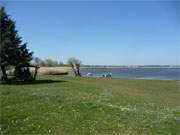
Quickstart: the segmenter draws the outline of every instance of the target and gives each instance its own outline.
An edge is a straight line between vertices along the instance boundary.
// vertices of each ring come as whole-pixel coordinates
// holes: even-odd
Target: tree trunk
[[[75,68],[73,64],[71,64],[71,66],[75,75],[76,77],[77,75],[77,73]]]
[[[2,79],[3,80],[7,81],[8,80],[6,72],[5,66],[1,65],[1,69],[3,74]]]
[[[32,79],[36,80],[37,70],[38,72],[39,67],[35,67],[35,69],[34,78]]]
[[[80,64],[75,64],[77,73],[77,76],[81,76],[80,69]]]
[[[81,76],[80,69],[81,68],[77,67],[77,72],[78,76]]]

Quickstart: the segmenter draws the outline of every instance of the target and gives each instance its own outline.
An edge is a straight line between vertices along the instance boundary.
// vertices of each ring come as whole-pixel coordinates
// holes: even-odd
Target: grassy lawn
[[[0,109],[0,119],[1,125],[0,130],[2,134],[7,134],[11,135],[15,134],[19,135],[24,134],[63,134],[96,134],[100,135],[109,134],[138,134],[171,134],[175,135],[179,133],[180,119],[179,96],[180,89],[179,91],[180,81],[166,81],[148,80],[126,79],[89,78],[82,78],[54,76],[40,76],[38,82],[33,84],[15,85],[0,85],[0,100],[1,105]]]

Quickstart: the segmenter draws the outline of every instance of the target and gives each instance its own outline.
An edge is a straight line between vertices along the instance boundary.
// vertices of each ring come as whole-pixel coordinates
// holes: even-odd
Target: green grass
[[[179,97],[179,88],[180,84],[179,81],[166,81],[148,80],[126,79],[91,78],[82,78],[53,76],[40,76],[38,80],[50,79],[53,81],[40,81],[34,84],[8,85],[0,85],[0,95],[1,111],[0,120],[1,124],[0,129],[1,134],[17,135],[30,134],[40,134],[44,135],[49,134],[92,134],[92,135],[96,134],[100,135],[109,134],[113,135],[118,134],[138,134],[163,134],[171,134],[175,135],[179,133],[180,120]]]

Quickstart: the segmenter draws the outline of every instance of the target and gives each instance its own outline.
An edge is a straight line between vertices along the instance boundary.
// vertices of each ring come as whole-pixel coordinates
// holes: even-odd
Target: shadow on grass
[[[9,81],[5,83],[1,83],[1,84],[6,85],[27,85],[38,84],[42,84],[57,83],[64,83],[68,81],[60,80],[52,80],[48,79],[50,80],[41,80],[27,81],[13,80]]]

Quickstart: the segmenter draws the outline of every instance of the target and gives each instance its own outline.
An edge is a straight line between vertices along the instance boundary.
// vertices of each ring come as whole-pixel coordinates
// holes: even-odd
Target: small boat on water
[[[93,76],[93,74],[91,73],[87,73],[86,76]]]

